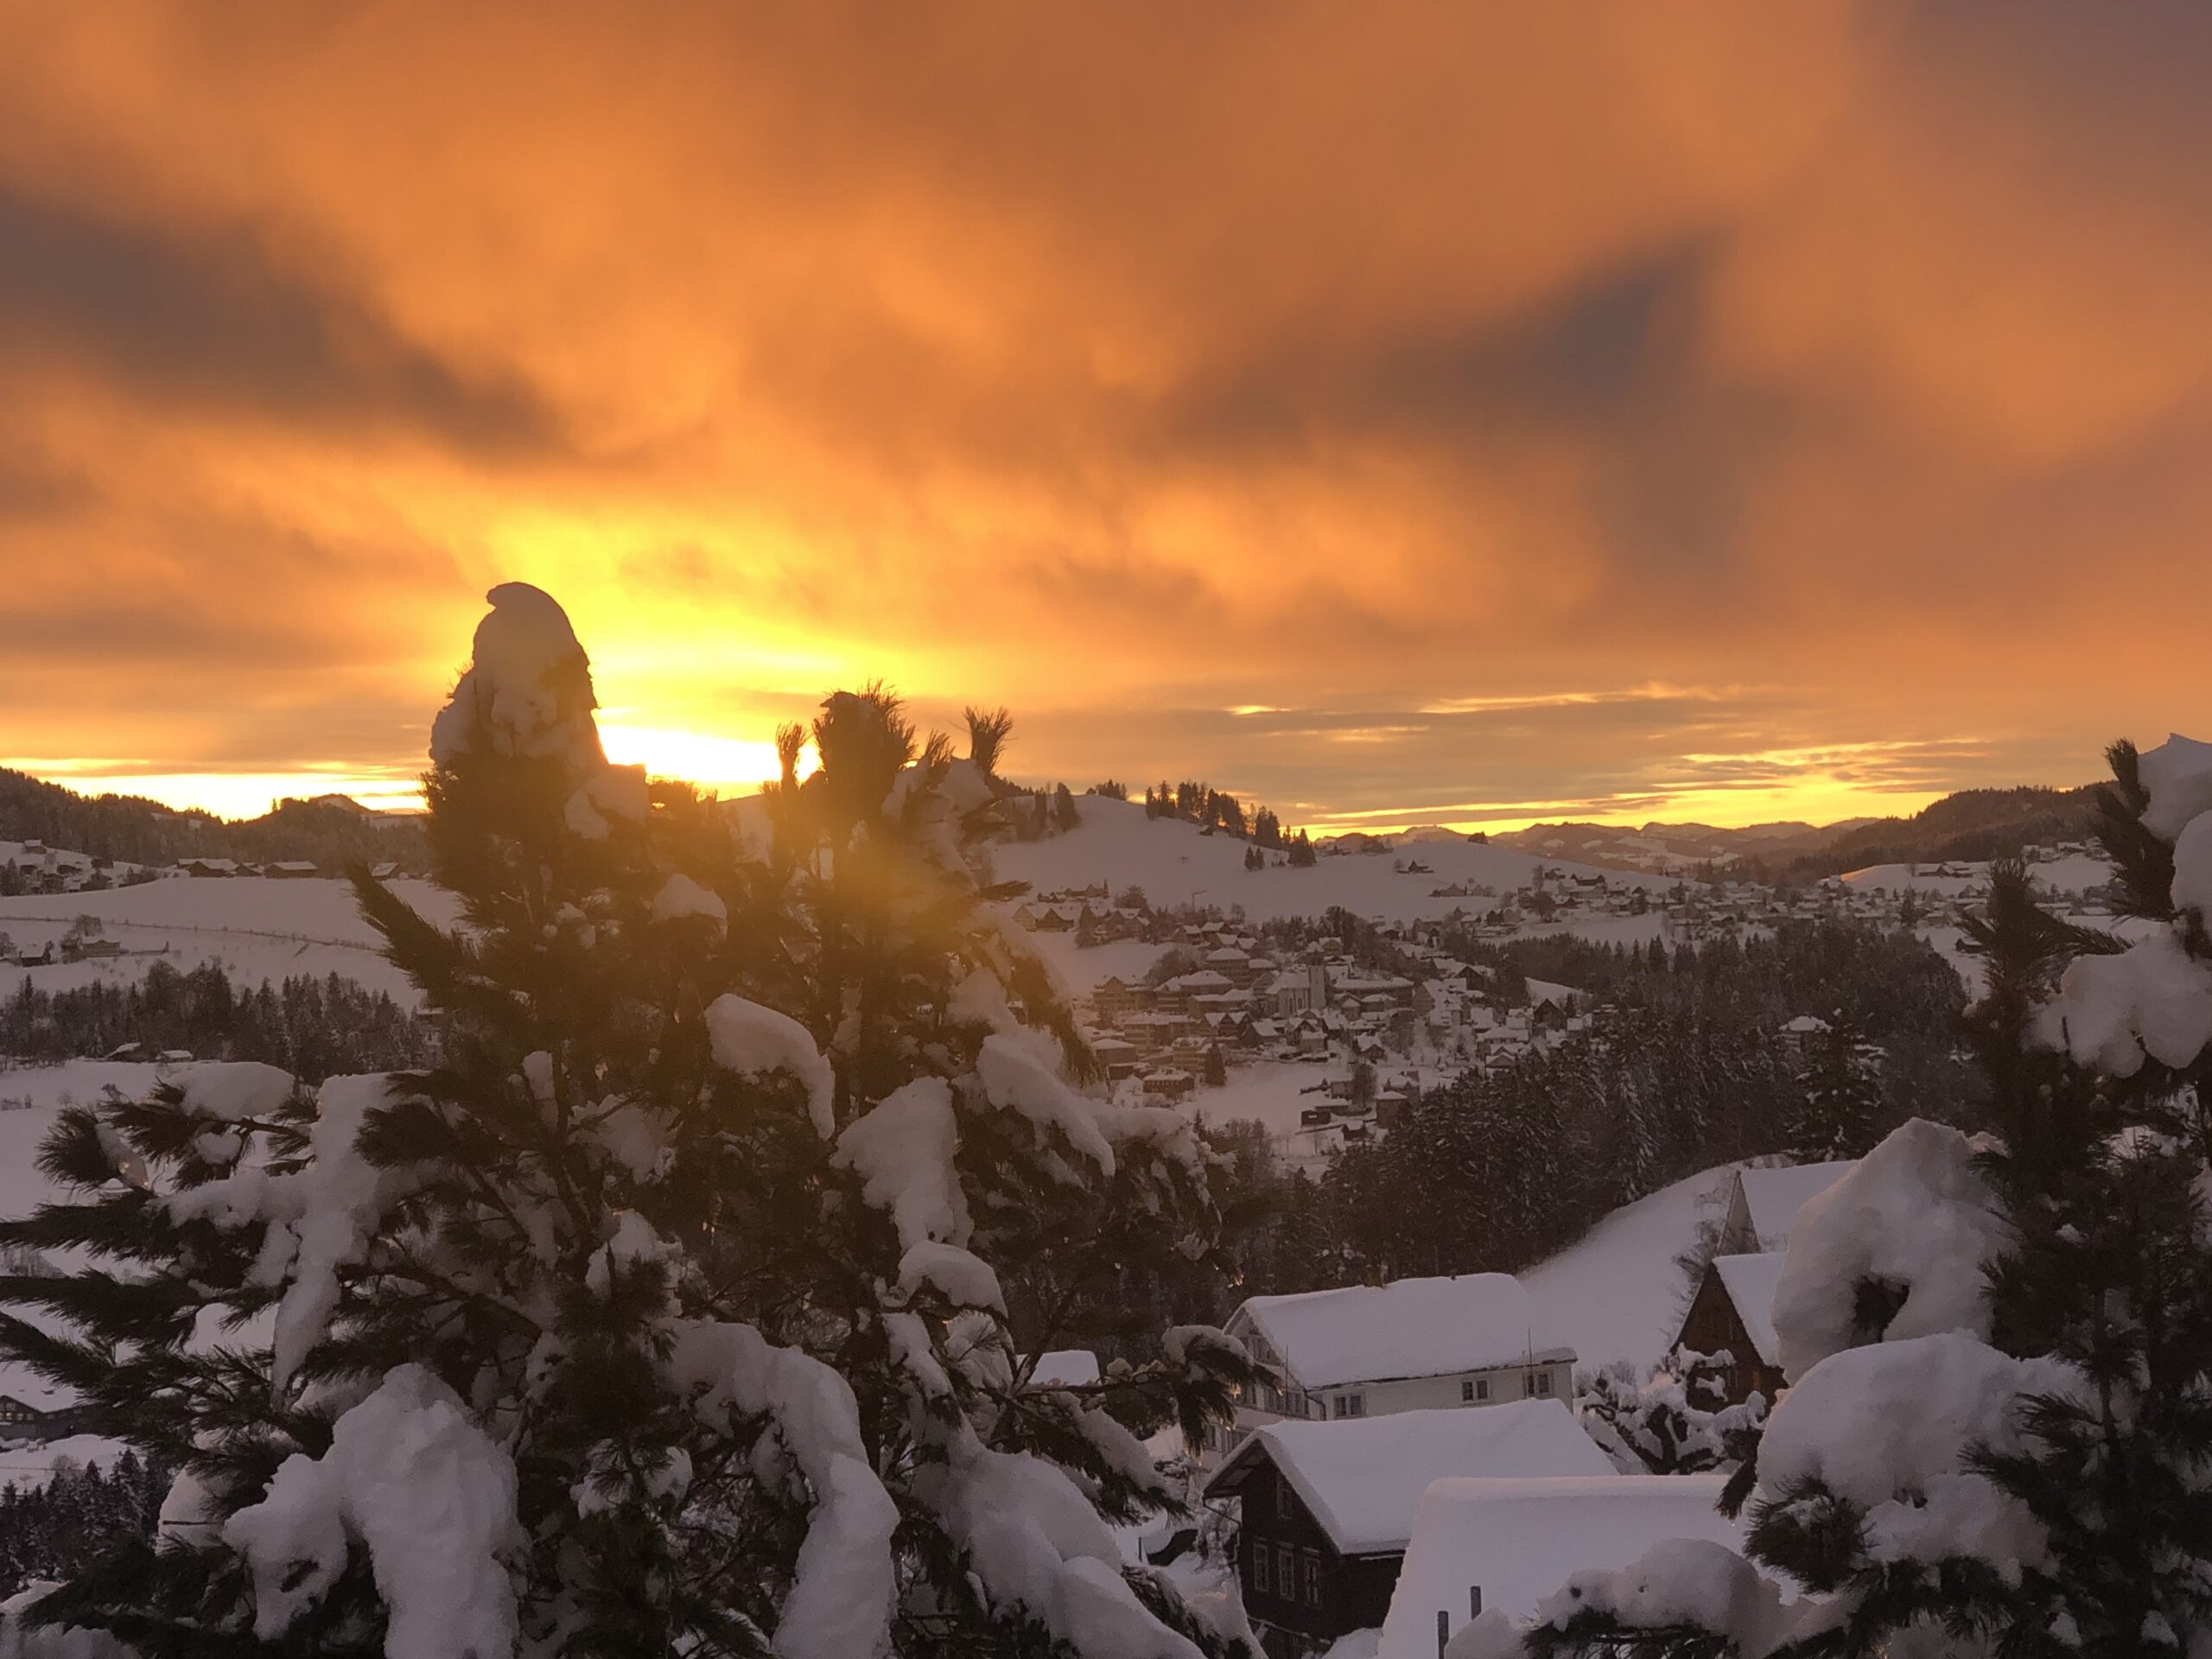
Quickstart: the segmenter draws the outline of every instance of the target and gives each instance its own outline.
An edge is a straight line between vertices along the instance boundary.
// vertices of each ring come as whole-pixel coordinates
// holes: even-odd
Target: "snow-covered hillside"
[[[1624,1361],[1642,1370],[1665,1356],[1680,1328],[1692,1289],[1679,1262],[1698,1244],[1700,1226],[1720,1218],[1733,1166],[1721,1166],[1700,1172],[1611,1213],[1572,1246],[1519,1275],[1530,1297],[1548,1315],[1549,1327],[1578,1352],[1578,1366],[1594,1369]]]
[[[56,990],[103,979],[127,983],[140,978],[156,958],[187,970],[212,961],[221,963],[232,978],[249,986],[298,975],[341,974],[412,1006],[414,992],[403,976],[383,959],[377,938],[359,915],[351,887],[338,880],[172,879],[101,891],[0,899],[0,930],[22,951],[35,951],[61,938],[78,916],[96,917],[124,955],[23,969],[40,989]],[[450,895],[424,881],[402,880],[392,889],[423,914],[442,925],[457,913]]]
[[[1254,921],[1319,915],[1334,905],[1381,923],[1442,918],[1454,910],[1481,914],[1496,902],[1488,896],[1436,896],[1438,887],[1482,886],[1503,893],[1529,886],[1539,868],[1603,876],[1611,886],[1662,891],[1674,884],[1662,876],[1573,864],[1462,839],[1423,841],[1395,855],[1427,867],[1426,873],[1401,873],[1389,853],[1323,855],[1312,868],[1243,868],[1249,843],[1225,834],[1209,835],[1179,819],[1147,819],[1141,804],[1085,796],[1077,802],[1082,823],[1072,831],[1036,842],[1007,843],[995,849],[995,861],[1000,879],[1026,880],[1039,891],[1057,891],[1103,882],[1116,893],[1131,885],[1141,887],[1155,906],[1241,905]]]

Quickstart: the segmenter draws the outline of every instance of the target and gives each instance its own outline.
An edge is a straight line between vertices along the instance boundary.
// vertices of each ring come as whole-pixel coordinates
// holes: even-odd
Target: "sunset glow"
[[[1966,785],[2084,780],[2107,739],[2203,721],[2200,620],[2212,604],[2212,370],[2202,16],[2108,32],[2063,6],[2004,16],[1843,5],[1235,10],[1166,21],[1116,10],[696,9],[650,26],[578,8],[387,6],[315,16],[115,4],[35,13],[0,65],[0,721],[41,776],[232,810],[325,789],[404,800],[486,588],[523,579],[557,594],[592,652],[621,753],[730,790],[772,772],[772,733],[836,688],[884,679],[942,728],[971,702],[1017,711],[1010,771],[1029,782],[1203,777],[1314,826],[1577,816],[1738,823],[1901,810]],[[2088,639],[2126,639],[2094,677],[2063,672]]]

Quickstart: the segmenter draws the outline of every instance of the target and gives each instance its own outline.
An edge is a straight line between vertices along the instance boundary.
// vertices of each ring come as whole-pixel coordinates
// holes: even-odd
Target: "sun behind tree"
[[[588,660],[559,605],[534,588],[495,588],[468,669],[434,728],[429,832],[439,879],[461,898],[464,925],[440,931],[364,874],[360,901],[443,1027],[442,1062],[422,1072],[331,1078],[312,1101],[271,1066],[203,1065],[143,1102],[71,1109],[44,1150],[44,1167],[79,1195],[0,1229],[0,1243],[91,1255],[92,1268],[0,1281],[0,1298],[61,1316],[73,1335],[0,1318],[0,1344],[88,1399],[107,1428],[181,1469],[156,1548],[124,1546],[31,1606],[29,1621],[98,1630],[147,1656],[284,1652],[444,1659],[515,1653],[868,1656],[1088,1655],[1128,1659],[1233,1651],[1147,1569],[1124,1569],[1106,1524],[1176,1507],[1139,1437],[1172,1421],[1195,1436],[1253,1374],[1238,1347],[1205,1327],[1168,1332],[1160,1358],[1084,1388],[1030,1388],[992,1262],[1091,1261],[1104,1274],[1217,1250],[1209,1150],[1178,1113],[1110,1106],[1071,1085],[1095,1071],[1044,966],[1001,919],[969,861],[996,817],[985,769],[917,733],[881,688],[830,697],[811,730],[821,768],[769,791],[752,820],[604,758]]]

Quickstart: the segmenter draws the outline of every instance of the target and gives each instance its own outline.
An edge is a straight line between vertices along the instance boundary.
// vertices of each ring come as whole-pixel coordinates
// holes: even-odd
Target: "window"
[[[1541,1395],[1549,1396],[1553,1390],[1553,1378],[1550,1373],[1547,1371],[1537,1375],[1537,1393]]]
[[[1357,1418],[1364,1415],[1363,1393],[1333,1395],[1332,1414],[1336,1419]]]
[[[1526,1373],[1523,1379],[1523,1395],[1528,1398],[1536,1394],[1536,1375],[1533,1373]]]
[[[1485,1402],[1491,1398],[1491,1383],[1488,1378],[1476,1379],[1473,1383],[1473,1396],[1477,1402]]]
[[[1304,1599],[1308,1606],[1319,1608],[1322,1604],[1321,1560],[1318,1550],[1309,1548],[1305,1551]]]
[[[1286,1543],[1277,1546],[1276,1559],[1278,1593],[1286,1599],[1295,1599],[1297,1582],[1296,1552],[1292,1545]]]
[[[1278,1478],[1274,1486],[1274,1508],[1277,1519],[1287,1521],[1294,1518],[1294,1503],[1292,1492],[1287,1482]]]
[[[1270,1589],[1270,1548],[1266,1540],[1255,1538],[1251,1547],[1251,1587],[1255,1593],[1268,1593]]]
[[[1475,1399],[1475,1384],[1471,1379],[1464,1379],[1461,1383],[1460,1397],[1463,1403],[1471,1403]]]

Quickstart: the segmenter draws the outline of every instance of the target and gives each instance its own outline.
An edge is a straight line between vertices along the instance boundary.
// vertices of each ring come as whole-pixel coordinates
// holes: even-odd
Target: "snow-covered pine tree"
[[[2201,1656],[2212,1651],[2212,747],[2177,738],[2145,755],[2117,745],[2097,829],[2149,933],[2130,944],[2069,927],[2044,911],[2018,862],[1997,867],[1990,906],[1974,930],[1986,952],[1988,986],[1973,1016],[1976,1046],[1991,1084],[1993,1135],[1978,1141],[1921,1119],[1906,1123],[1799,1215],[1772,1310],[1788,1389],[1770,1417],[1757,1452],[1747,1560],[1702,1541],[1661,1545],[1629,1569],[1576,1574],[1523,1632],[1490,1615],[1454,1638],[1451,1659],[1522,1650],[1541,1655],[2031,1656]],[[1783,1580],[1807,1592],[1785,1604]]]
[[[494,590],[467,671],[434,728],[429,826],[439,879],[461,898],[463,925],[443,931],[362,876],[362,904],[442,1024],[442,1063],[424,1072],[331,1078],[311,1100],[271,1066],[199,1065],[147,1101],[69,1111],[43,1153],[45,1168],[79,1192],[0,1236],[90,1266],[6,1280],[0,1344],[92,1402],[105,1427],[182,1471],[162,1511],[159,1545],[116,1548],[36,1602],[25,1618],[162,1659],[272,1654],[474,1659],[505,1655],[1051,1656],[1185,1659],[1231,1647],[1149,1570],[1124,1571],[1106,1523],[1174,1505],[1139,1436],[1171,1421],[1194,1433],[1251,1372],[1237,1347],[1208,1328],[1169,1331],[1160,1357],[1082,1389],[1032,1388],[990,1259],[1054,1262],[1065,1281],[1216,1249],[1209,1151],[1177,1113],[1110,1106],[1070,1086],[1090,1068],[1051,977],[971,874],[995,800],[983,769],[915,731],[882,690],[832,696],[811,728],[820,770],[798,783],[798,735],[779,734],[785,773],[738,842],[728,811],[604,759],[587,658],[557,603],[514,583]]]
[[[1806,1039],[1801,1065],[1793,1079],[1793,1096],[1784,1110],[1783,1127],[1789,1151],[1807,1162],[1860,1156],[1876,1142],[1885,1105],[1881,1076],[1882,1053],[1839,1011]]]

